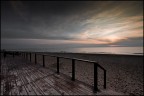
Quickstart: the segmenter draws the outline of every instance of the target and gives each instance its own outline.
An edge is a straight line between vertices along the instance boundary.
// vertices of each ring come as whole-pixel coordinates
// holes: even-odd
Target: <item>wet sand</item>
[[[91,54],[73,53],[41,53],[43,54],[47,54],[51,55],[67,57],[83,59],[96,61],[107,70],[107,89],[115,90],[115,91],[133,95],[143,95],[143,56],[129,55],[119,55],[101,54]],[[93,85],[93,64],[79,61],[76,61],[75,68],[76,66],[76,79],[86,83],[86,84]],[[71,60],[67,59],[62,59],[61,57],[60,62],[60,72],[65,74],[69,76],[71,76]],[[45,61],[46,67],[56,70],[56,58],[54,57],[45,56]],[[98,71],[98,75],[99,79],[98,86],[99,89],[103,89],[103,70],[102,72],[99,68]],[[39,55],[38,58],[38,63],[41,64],[42,64],[42,56]],[[32,58],[34,62],[34,55],[32,55]]]

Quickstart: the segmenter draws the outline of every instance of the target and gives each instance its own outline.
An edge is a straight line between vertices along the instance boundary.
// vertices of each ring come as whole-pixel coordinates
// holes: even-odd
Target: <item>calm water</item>
[[[79,51],[78,52],[94,53],[101,53],[102,55],[102,53],[117,54],[135,54],[142,55],[143,53],[143,47],[99,47],[95,48],[79,48],[75,49]]]
[[[63,49],[49,48],[35,49],[34,48],[28,49],[24,49],[22,50],[33,51],[48,52],[65,52],[80,53],[93,53],[108,54],[124,54],[139,55],[143,55],[143,47],[89,47],[87,48],[67,48]]]

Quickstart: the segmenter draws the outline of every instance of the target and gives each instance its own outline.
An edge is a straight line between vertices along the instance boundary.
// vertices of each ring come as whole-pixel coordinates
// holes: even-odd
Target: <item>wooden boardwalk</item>
[[[56,72],[47,68],[43,68],[42,66],[33,64],[22,58],[17,56],[18,57],[13,58],[12,56],[9,56],[4,59],[5,58],[1,57],[1,95],[95,95],[97,94],[93,92],[93,88],[86,85],[77,81],[73,81],[65,76],[61,74],[60,75],[56,74]],[[98,92],[97,95],[99,94],[104,95],[108,95],[107,92]]]

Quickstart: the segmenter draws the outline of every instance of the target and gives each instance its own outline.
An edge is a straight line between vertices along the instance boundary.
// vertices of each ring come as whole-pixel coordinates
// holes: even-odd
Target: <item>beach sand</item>
[[[97,54],[71,53],[40,53],[43,54],[47,54],[51,55],[67,57],[83,59],[96,61],[107,70],[107,89],[113,90],[119,92],[126,93],[124,94],[139,95],[143,95],[143,56],[129,55],[123,55]],[[75,68],[76,66],[76,79],[90,85],[93,85],[93,74],[94,70],[93,65],[94,64],[85,62],[80,61],[76,61]],[[72,61],[68,59],[62,59],[61,57],[60,62],[60,72],[69,76],[71,76],[71,63]],[[56,70],[56,58],[54,57],[46,56],[45,59],[45,63],[47,68],[51,68],[55,70]],[[99,77],[98,83],[98,87],[99,89],[103,89],[103,71],[99,69],[98,70],[98,79]],[[37,62],[40,64],[42,64],[42,57],[43,56],[39,55],[36,57],[38,58]],[[34,54],[32,54],[32,60],[34,63]]]

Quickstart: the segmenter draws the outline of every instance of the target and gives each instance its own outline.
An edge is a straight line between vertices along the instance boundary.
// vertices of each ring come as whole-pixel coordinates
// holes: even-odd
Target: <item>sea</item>
[[[98,54],[120,54],[135,55],[143,55],[143,47],[83,47],[81,48],[61,48],[63,49],[57,48],[35,48],[19,49],[14,49],[12,50],[19,51],[25,51],[40,52],[54,52],[69,53],[83,53]]]

